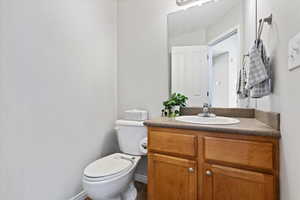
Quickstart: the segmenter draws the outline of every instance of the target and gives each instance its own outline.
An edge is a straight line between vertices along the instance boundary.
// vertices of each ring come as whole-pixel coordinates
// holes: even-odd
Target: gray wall
[[[115,136],[111,133],[116,116],[116,0],[29,0],[25,1],[13,0],[0,0],[0,146],[0,199],[19,200],[66,200],[81,191],[81,175],[85,166],[97,158],[114,150]]]

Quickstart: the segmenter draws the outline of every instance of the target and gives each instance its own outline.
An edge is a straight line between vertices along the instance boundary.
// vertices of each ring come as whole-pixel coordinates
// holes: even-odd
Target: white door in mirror
[[[288,61],[289,70],[292,70],[298,67],[300,67],[300,33],[298,34],[290,40],[289,44]]]
[[[172,93],[182,93],[188,97],[187,105],[190,107],[197,107],[201,106],[208,101],[207,91],[209,91],[209,71],[207,58],[208,52],[208,46],[176,46],[172,48],[172,53],[171,64],[172,68],[171,73],[171,89]]]
[[[176,117],[175,120],[185,122],[198,124],[207,125],[225,125],[236,124],[240,123],[240,120],[234,118],[222,117],[216,116],[218,117],[209,117],[191,116],[179,116],[181,117]]]

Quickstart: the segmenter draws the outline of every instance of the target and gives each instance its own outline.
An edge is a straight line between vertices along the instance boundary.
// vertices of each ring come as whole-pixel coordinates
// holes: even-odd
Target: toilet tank
[[[140,143],[143,139],[147,137],[147,129],[145,125],[144,127],[143,121],[133,121],[123,120],[119,120],[117,121],[116,122],[116,129],[119,146],[121,152],[132,155],[146,155],[140,151]]]

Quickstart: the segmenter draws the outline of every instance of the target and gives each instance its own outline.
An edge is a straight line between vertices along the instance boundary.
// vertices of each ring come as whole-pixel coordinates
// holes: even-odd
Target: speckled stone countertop
[[[236,134],[246,135],[253,136],[261,136],[279,138],[281,138],[280,131],[260,121],[255,118],[237,118],[240,120],[240,124],[228,125],[205,125],[189,123],[178,121],[173,118],[162,117],[154,119],[148,120],[144,122],[145,125],[151,127],[171,128],[182,129],[195,130],[204,131],[208,131],[221,133]]]

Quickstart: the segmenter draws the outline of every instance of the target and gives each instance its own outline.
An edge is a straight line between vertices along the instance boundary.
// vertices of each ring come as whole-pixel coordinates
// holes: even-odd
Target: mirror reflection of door
[[[170,63],[171,67],[171,93],[179,92],[189,97],[188,106],[203,106],[203,103],[208,103],[215,107],[239,107],[243,104],[242,100],[238,99],[236,85],[237,87],[238,72],[241,67],[241,58],[247,48],[243,39],[247,36],[244,19],[249,17],[243,8],[249,4],[250,0],[227,0],[225,1],[211,1],[204,4],[194,5],[185,9],[179,10],[168,15],[168,51],[171,55]]]
[[[236,94],[237,88],[236,88],[238,69],[238,62],[237,62],[239,54],[238,52],[239,46],[238,41],[238,37],[237,32],[233,34],[228,36],[209,46],[210,56],[211,61],[209,69],[210,71],[210,103],[215,107],[237,107],[237,92]]]
[[[212,104],[216,107],[228,107],[229,103],[228,99],[229,97],[229,86],[228,88],[229,82],[229,62],[228,64],[229,58],[229,54],[227,53],[223,53],[225,54],[218,55],[213,57],[212,74],[213,75],[212,80],[213,84],[212,85],[212,89],[211,94],[213,98],[212,99]]]
[[[182,46],[180,47],[172,47],[171,63],[172,67],[172,82],[171,87],[172,93],[177,92],[184,94],[189,98],[188,103],[187,101],[188,106],[202,106],[203,104],[208,102],[208,98],[207,94],[209,90],[209,78],[208,73],[209,69],[208,60],[208,46]]]

